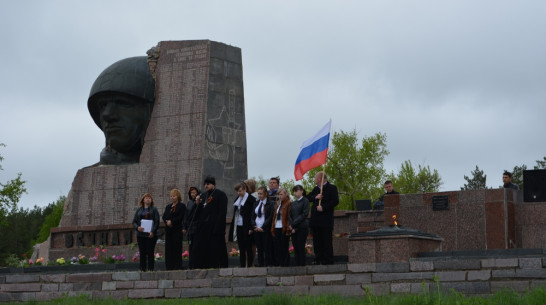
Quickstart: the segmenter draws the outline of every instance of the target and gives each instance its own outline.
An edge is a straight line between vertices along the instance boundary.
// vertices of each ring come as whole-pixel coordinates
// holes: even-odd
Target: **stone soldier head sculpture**
[[[104,132],[106,145],[100,155],[100,164],[129,164],[138,162],[144,141],[144,137],[149,123],[154,103],[154,95],[155,83],[149,68],[146,56],[123,59],[111,65],[102,72],[95,81],[91,89],[88,101],[88,109],[97,126]]]

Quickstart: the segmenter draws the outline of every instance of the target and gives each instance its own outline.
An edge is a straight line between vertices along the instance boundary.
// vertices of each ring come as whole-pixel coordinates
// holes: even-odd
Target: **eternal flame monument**
[[[127,58],[119,61],[104,70],[92,86],[88,102],[89,111],[97,126],[104,132],[106,145],[100,154],[100,160],[97,164],[81,169],[77,173],[65,203],[64,212],[59,227],[52,229],[49,244],[49,261],[57,258],[91,254],[90,246],[99,245],[115,247],[115,254],[123,253],[130,258],[136,250],[128,249],[136,240],[131,222],[139,200],[144,193],[150,192],[161,214],[169,200],[169,191],[174,188],[180,189],[186,203],[189,186],[201,186],[205,176],[212,175],[216,177],[217,186],[226,191],[230,198],[235,196],[232,186],[237,182],[247,178],[247,155],[241,48],[207,40],[190,41],[163,41],[147,52],[148,56]]]

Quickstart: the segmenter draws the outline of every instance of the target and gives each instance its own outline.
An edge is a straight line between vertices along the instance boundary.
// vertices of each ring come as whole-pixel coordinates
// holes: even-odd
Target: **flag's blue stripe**
[[[328,148],[329,138],[330,133],[326,134],[326,135],[314,142],[310,145],[302,149],[296,161],[296,165],[302,161],[310,158],[315,154],[324,150]]]

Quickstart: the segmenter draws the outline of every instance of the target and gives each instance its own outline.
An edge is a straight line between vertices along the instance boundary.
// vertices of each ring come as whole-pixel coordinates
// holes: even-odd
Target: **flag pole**
[[[322,195],[324,182],[325,170],[325,164],[323,164],[322,176],[321,180],[320,191],[320,195]],[[318,205],[319,206],[321,206],[321,203],[322,199],[320,199]]]
[[[322,195],[323,191],[324,180],[325,174],[325,166],[327,161],[327,157],[326,160],[326,161],[322,166],[322,175],[320,189],[320,195]],[[320,199],[318,205],[319,206],[321,206],[322,199]],[[330,120],[330,128],[329,133],[331,133],[331,117]],[[329,147],[329,142],[328,145]]]

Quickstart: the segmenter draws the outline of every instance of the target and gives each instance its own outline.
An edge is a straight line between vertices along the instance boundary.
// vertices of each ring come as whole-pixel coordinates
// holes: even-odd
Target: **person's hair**
[[[271,176],[270,181],[273,180],[275,180],[277,183],[278,184],[280,185],[280,178],[278,177],[272,177]]]
[[[257,190],[258,193],[261,189],[266,195],[266,198],[269,198],[269,194],[267,188],[264,186],[260,186]]]
[[[237,183],[234,187],[234,190],[237,191],[242,188],[246,191],[248,191],[247,185],[243,182],[241,182]]]
[[[302,185],[298,185],[300,184],[296,185],[292,188],[292,192],[294,192],[298,190],[302,190],[303,192],[303,196],[306,196],[306,192]]]
[[[154,203],[153,198],[150,193],[145,193],[141,198],[139,202],[139,207],[145,206],[144,205],[144,198],[149,197],[152,199],[150,205],[150,206],[154,206]]]
[[[327,181],[327,176],[325,172],[324,171],[320,171],[316,173],[319,174],[323,175],[324,181]]]
[[[170,196],[175,195],[176,195],[177,198],[179,203],[183,202],[182,201],[182,196],[181,192],[177,189],[172,189],[170,192]]]
[[[290,195],[288,191],[286,191],[288,190],[284,188],[280,188],[277,193],[278,194],[280,195],[281,192],[284,192],[287,196],[289,201],[290,199]],[[280,197],[279,195],[279,199],[280,201]]]
[[[247,186],[247,191],[250,193],[252,193],[256,191],[256,181],[253,179],[246,179],[248,180],[244,180],[244,182]]]
[[[509,171],[504,171],[503,175],[505,175],[509,177],[510,178],[512,178],[512,173],[508,172]]]
[[[384,185],[392,184],[394,183],[390,180],[388,180],[384,182]]]

